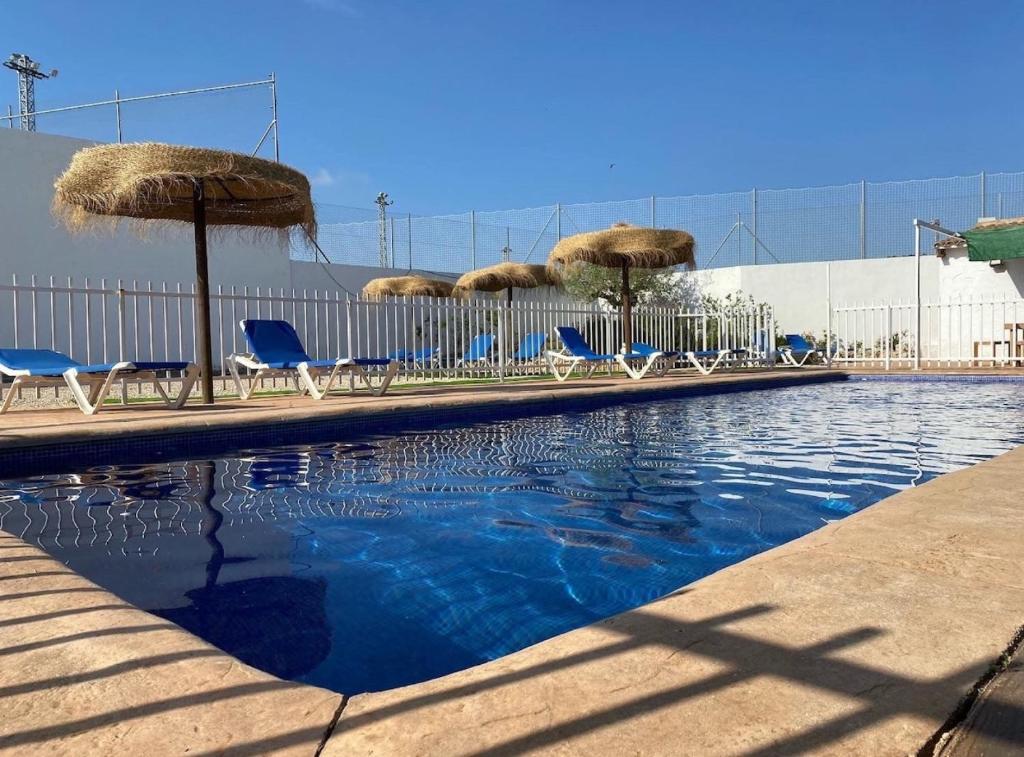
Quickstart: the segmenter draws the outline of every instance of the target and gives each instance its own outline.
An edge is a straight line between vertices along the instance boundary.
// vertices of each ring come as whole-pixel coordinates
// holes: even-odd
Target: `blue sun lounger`
[[[314,400],[321,400],[330,392],[339,376],[343,373],[362,380],[372,394],[379,396],[386,392],[398,369],[398,361],[386,358],[341,358],[333,360],[314,360],[306,352],[295,330],[290,323],[280,320],[242,320],[240,324],[250,351],[246,354],[235,354],[227,357],[227,364],[240,397],[244,400],[250,397],[257,381],[262,378],[283,376],[294,378],[301,393],[309,393]],[[383,368],[385,372],[376,386],[372,383],[368,368]],[[247,387],[243,383],[239,368],[254,370]],[[328,378],[322,388],[316,380],[325,372]]]
[[[590,377],[599,366],[604,365],[610,369],[612,364],[617,363],[632,379],[641,379],[651,367],[664,354],[658,351],[648,355],[632,352],[624,354],[600,354],[593,351],[576,327],[560,327],[555,328],[566,349],[563,352],[548,350],[544,355],[549,368],[557,381],[564,382],[577,367],[585,366],[585,376]],[[641,363],[639,369],[633,366],[637,363]]]
[[[0,409],[0,413],[7,412],[20,388],[67,385],[83,414],[92,415],[99,411],[115,381],[122,379],[150,381],[165,404],[172,409],[178,409],[184,405],[199,374],[198,368],[190,362],[125,361],[106,364],[84,365],[59,352],[45,349],[0,349],[0,374],[14,378]],[[182,388],[173,399],[169,398],[157,375],[157,373],[182,373]]]
[[[822,351],[818,349],[806,340],[802,335],[796,334],[786,334],[785,338],[787,342],[787,346],[781,348],[779,352],[781,358],[784,365],[788,367],[802,367],[813,354],[823,358]]]
[[[436,347],[427,347],[418,350],[410,351],[403,349],[396,350],[388,355],[388,359],[403,363],[414,368],[424,368],[432,363],[435,356],[439,349]]]
[[[528,362],[536,359],[542,356],[544,346],[547,340],[547,335],[543,332],[533,332],[526,335],[521,342],[517,350],[509,359],[513,362]]]
[[[489,334],[479,334],[473,339],[468,349],[461,358],[457,361],[456,366],[468,366],[474,364],[479,364],[490,365],[490,354],[495,341],[495,335]]]

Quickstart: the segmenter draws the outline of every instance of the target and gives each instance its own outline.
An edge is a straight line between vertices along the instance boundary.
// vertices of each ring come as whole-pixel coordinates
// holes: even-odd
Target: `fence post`
[[[980,189],[981,211],[981,217],[987,217],[987,199],[986,172],[982,171],[980,175]]]
[[[884,367],[887,372],[891,369],[891,357],[892,335],[891,329],[892,321],[892,307],[891,302],[886,303],[885,318],[885,324],[884,331],[885,335],[884,360]]]
[[[411,270],[413,266],[413,254],[412,231],[412,227],[411,223],[412,219],[411,213],[407,214],[408,238],[408,268]]]
[[[656,198],[653,194],[650,198],[650,220],[652,228],[656,228]]]
[[[860,183],[860,201],[859,226],[860,259],[866,258],[866,180],[862,179]]]
[[[556,229],[557,241],[560,241],[562,238],[561,223],[561,204],[556,202]]]
[[[118,280],[117,300],[118,320],[118,362],[122,362],[125,360],[126,340],[125,317],[126,319],[125,306],[125,291],[121,280]],[[121,379],[121,402],[123,405],[127,404],[127,380]]]
[[[390,219],[391,235],[391,242],[390,246],[391,258],[390,262],[393,269],[395,266],[395,246],[396,242],[395,231],[395,220],[393,215]]]
[[[914,370],[920,370],[921,364],[921,327],[922,323],[921,314],[921,230],[918,219],[913,220],[914,228],[916,273],[915,292],[915,330],[914,359],[913,366]]]
[[[830,263],[826,263],[825,269],[826,283],[826,306],[827,316],[826,320],[825,357],[825,362],[827,367],[831,369],[833,352],[832,347],[832,310],[831,287],[831,268]]]
[[[346,336],[347,354],[350,359],[354,355],[353,346],[353,310],[351,298],[346,294],[345,308],[346,314]]]

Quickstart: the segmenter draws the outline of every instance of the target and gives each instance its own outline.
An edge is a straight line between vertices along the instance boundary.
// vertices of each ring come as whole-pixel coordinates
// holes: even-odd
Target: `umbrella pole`
[[[213,404],[214,400],[213,390],[212,349],[210,326],[210,301],[207,254],[207,242],[204,181],[200,179],[194,182],[193,206],[196,266],[196,321],[198,357],[201,374],[201,386],[202,400],[204,404]]]
[[[622,264],[622,288],[621,292],[622,306],[621,310],[623,339],[623,351],[627,353],[632,352],[632,327],[631,296],[629,276],[629,265],[625,260]]]

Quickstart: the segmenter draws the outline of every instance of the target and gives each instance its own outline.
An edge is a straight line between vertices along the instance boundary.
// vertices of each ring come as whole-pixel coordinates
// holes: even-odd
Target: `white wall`
[[[12,273],[25,282],[32,274],[45,282],[51,275],[64,280],[70,275],[81,281],[87,276],[94,282],[102,278],[147,281],[191,282],[195,279],[193,238],[189,227],[183,226],[180,232],[160,233],[142,240],[129,229],[72,236],[51,214],[54,181],[66,168],[75,152],[94,143],[83,140],[11,129],[0,129],[0,176],[4,177],[0,204],[0,281],[10,283]],[[255,243],[212,235],[209,260],[211,282],[225,284],[258,281],[280,281],[289,275],[287,247],[276,239]]]
[[[718,297],[738,291],[772,305],[780,330],[792,332],[810,331],[823,334],[826,322],[826,269],[831,270],[831,294],[833,307],[904,302],[913,302],[915,295],[915,260],[912,256],[895,258],[841,261],[826,263],[802,263],[736,267],[699,271],[691,275],[696,277],[703,292]],[[967,261],[966,250],[953,250],[944,258],[936,257],[929,248],[922,257],[922,302],[931,303],[959,299],[1024,299],[1024,259],[1008,261],[1004,266],[993,268],[986,263]]]

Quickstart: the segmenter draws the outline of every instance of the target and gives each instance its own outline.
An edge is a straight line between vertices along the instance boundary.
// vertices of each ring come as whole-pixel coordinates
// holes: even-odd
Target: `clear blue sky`
[[[25,52],[62,73],[37,89],[37,108],[107,98],[115,87],[129,95],[260,78],[274,70],[280,81],[282,159],[316,177],[316,194],[322,202],[369,207],[377,191],[387,190],[403,211],[432,213],[669,195],[934,176],[1024,168],[1021,152],[1024,2],[875,1],[675,2],[542,1],[280,0],[274,2],[6,2],[0,12],[0,53]],[[214,97],[202,108],[125,109],[129,136],[165,139],[193,137],[241,149],[257,141],[268,116],[265,97]],[[0,104],[15,103],[15,75],[0,69]]]

